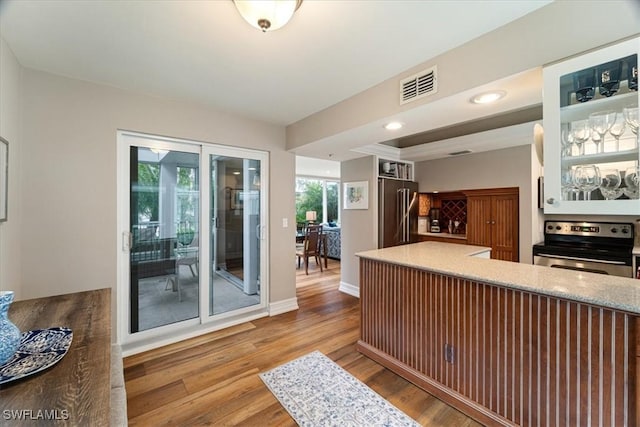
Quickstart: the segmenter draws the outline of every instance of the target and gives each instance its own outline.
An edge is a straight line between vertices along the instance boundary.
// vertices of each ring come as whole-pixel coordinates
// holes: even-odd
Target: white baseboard
[[[289,299],[270,303],[269,308],[269,316],[273,316],[291,311],[299,309],[297,302],[297,298],[293,298]]]
[[[359,287],[342,281],[340,282],[339,291],[348,294],[357,298],[359,298]]]

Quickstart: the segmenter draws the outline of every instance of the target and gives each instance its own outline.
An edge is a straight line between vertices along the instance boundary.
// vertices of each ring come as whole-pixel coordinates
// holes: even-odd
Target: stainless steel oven
[[[533,250],[534,264],[558,268],[627,277],[634,277],[633,258],[634,231],[632,223],[618,223],[563,221],[545,221],[544,242],[534,245]]]

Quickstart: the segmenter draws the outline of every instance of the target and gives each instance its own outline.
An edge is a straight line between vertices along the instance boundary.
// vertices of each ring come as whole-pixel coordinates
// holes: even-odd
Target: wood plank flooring
[[[429,426],[479,426],[476,422],[369,359],[355,350],[355,344],[359,334],[359,300],[339,291],[340,265],[338,261],[329,260],[329,267],[322,274],[314,262],[310,263],[308,277],[303,268],[297,270],[297,290],[299,310],[272,317],[264,318],[129,357],[124,360],[129,422],[131,426],[190,425],[241,426],[295,426],[296,424],[258,377],[259,372],[265,371],[315,350],[319,350],[422,425]]]

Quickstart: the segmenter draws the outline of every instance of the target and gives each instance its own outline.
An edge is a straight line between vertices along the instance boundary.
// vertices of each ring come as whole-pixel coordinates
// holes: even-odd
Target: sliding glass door
[[[262,292],[261,285],[261,244],[263,237],[262,217],[263,211],[262,183],[261,176],[265,155],[252,151],[222,153],[218,150],[207,150],[209,158],[210,206],[210,222],[211,226],[209,266],[210,272],[208,313],[212,316],[260,304]]]
[[[120,310],[122,322],[126,325],[125,341],[134,341],[186,329],[192,330],[200,325],[215,324],[216,320],[231,317],[240,320],[243,314],[254,314],[261,310],[266,313],[267,303],[265,230],[263,225],[266,211],[266,167],[268,156],[264,152],[123,132],[119,138],[122,153],[119,168],[127,178],[119,181],[120,205],[125,207],[121,220],[123,232],[122,294],[126,296],[126,310]]]

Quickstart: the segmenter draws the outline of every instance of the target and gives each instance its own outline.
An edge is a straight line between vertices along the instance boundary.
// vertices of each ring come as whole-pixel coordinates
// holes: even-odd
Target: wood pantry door
[[[506,188],[504,189],[474,190],[465,192],[467,196],[467,244],[492,247],[491,258],[519,262],[519,237],[518,233],[519,223],[519,194],[517,188]]]

